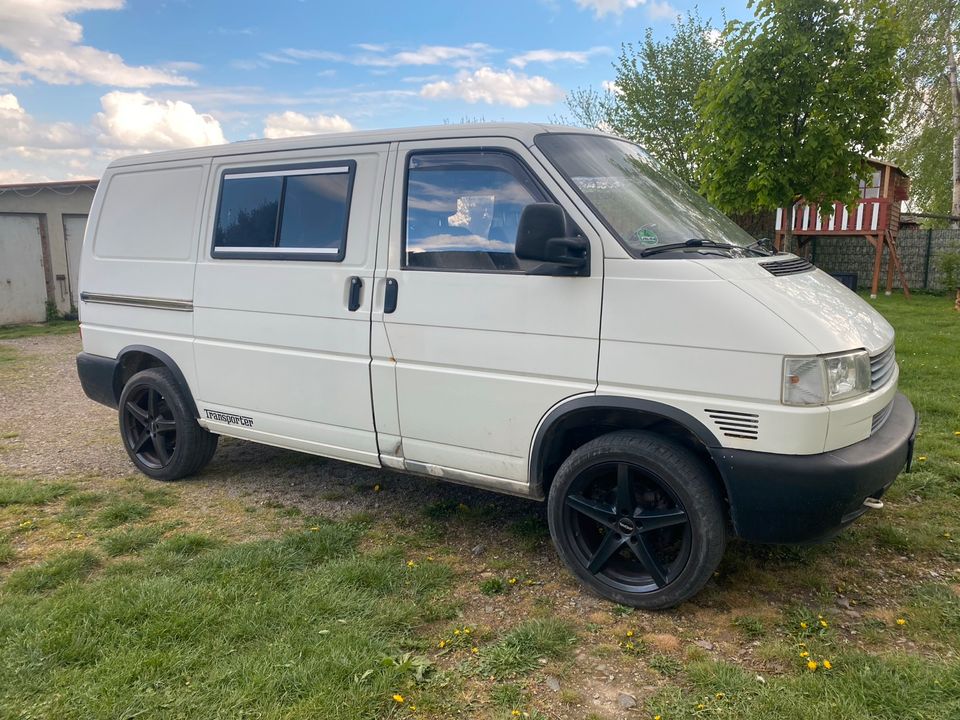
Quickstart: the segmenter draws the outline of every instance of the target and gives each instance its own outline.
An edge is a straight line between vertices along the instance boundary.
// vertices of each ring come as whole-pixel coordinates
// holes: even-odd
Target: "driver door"
[[[595,391],[597,380],[603,254],[599,239],[581,216],[572,216],[592,243],[590,277],[561,277],[524,274],[529,266],[513,254],[520,212],[530,202],[556,202],[564,194],[521,143],[502,138],[400,143],[395,172],[389,230],[389,259],[384,283],[393,285],[394,309],[389,301],[381,317],[395,369],[401,443],[396,446],[407,469],[526,495],[528,456],[533,433],[544,414],[565,397]]]

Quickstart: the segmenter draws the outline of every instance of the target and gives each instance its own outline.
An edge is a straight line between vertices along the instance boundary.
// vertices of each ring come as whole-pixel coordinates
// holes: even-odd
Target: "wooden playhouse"
[[[909,289],[896,248],[896,240],[900,222],[901,204],[909,196],[909,177],[896,165],[871,158],[868,162],[874,171],[871,178],[860,183],[860,196],[850,210],[840,202],[824,207],[815,203],[798,202],[791,208],[789,214],[794,234],[801,248],[816,236],[846,236],[866,239],[875,252],[870,297],[877,297],[885,248],[887,249],[886,272],[886,294],[891,295],[895,271],[898,275],[905,295],[909,298]],[[780,248],[783,243],[785,210],[780,208],[776,214],[776,248]]]

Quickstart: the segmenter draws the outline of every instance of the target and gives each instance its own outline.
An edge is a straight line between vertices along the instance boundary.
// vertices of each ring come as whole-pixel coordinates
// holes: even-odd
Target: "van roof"
[[[110,168],[200,158],[207,158],[268,152],[419,140],[463,138],[492,135],[513,138],[531,146],[536,135],[547,132],[571,132],[602,135],[599,131],[582,128],[558,125],[530,123],[473,123],[469,124],[450,124],[407,128],[334,133],[278,139],[260,139],[234,142],[225,144],[136,155],[117,159],[110,164]]]

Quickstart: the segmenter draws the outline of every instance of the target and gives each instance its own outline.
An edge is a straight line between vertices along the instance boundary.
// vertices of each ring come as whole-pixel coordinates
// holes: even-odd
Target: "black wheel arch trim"
[[[85,394],[94,401],[115,409],[119,407],[119,399],[123,389],[121,382],[121,369],[125,357],[134,352],[144,354],[153,358],[171,373],[184,394],[189,409],[195,418],[199,418],[198,410],[186,379],[176,362],[168,355],[159,349],[143,345],[130,345],[123,348],[118,354],[116,359],[83,352],[79,353],[76,358],[78,375]]]
[[[183,392],[188,406],[195,419],[200,417],[193,395],[184,375],[175,361],[168,355],[159,349],[143,345],[131,345],[122,349],[117,355],[118,367],[122,366],[124,357],[130,353],[137,352],[152,356],[162,364],[173,375],[176,382]],[[122,387],[117,388],[120,376],[116,376],[114,382],[118,400]]]
[[[720,448],[721,444],[717,437],[701,422],[687,413],[672,406],[646,399],[604,395],[592,395],[576,397],[562,401],[553,407],[542,419],[538,427],[532,443],[529,464],[529,479],[532,497],[545,498],[542,460],[544,444],[557,424],[570,414],[586,409],[610,409],[635,411],[669,420],[683,427],[693,435],[707,448]]]

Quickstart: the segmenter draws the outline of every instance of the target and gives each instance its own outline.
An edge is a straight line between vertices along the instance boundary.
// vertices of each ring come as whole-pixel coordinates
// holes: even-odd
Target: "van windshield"
[[[677,246],[680,253],[689,245],[689,250],[740,257],[749,246],[756,246],[754,238],[714,207],[639,146],[610,137],[570,133],[545,133],[537,136],[536,144],[600,217],[632,257],[657,256],[662,246]],[[736,246],[728,249],[717,248],[716,244]]]

